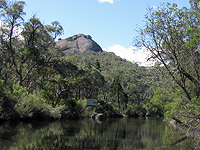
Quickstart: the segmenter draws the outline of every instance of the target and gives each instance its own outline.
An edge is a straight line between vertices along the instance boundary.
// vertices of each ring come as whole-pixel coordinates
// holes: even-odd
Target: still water
[[[189,150],[190,148],[186,146],[193,144],[186,141],[184,145],[179,143],[172,147],[168,147],[184,135],[175,136],[176,130],[164,122],[162,118],[123,118],[121,119],[107,119],[103,121],[96,121],[89,119],[80,120],[76,121],[67,121],[45,122],[28,122],[4,123],[0,124],[0,149],[3,150],[9,150],[7,149],[16,150],[30,149],[32,150],[36,149],[47,150],[61,150],[65,149],[70,150],[150,150],[175,149],[185,149]]]

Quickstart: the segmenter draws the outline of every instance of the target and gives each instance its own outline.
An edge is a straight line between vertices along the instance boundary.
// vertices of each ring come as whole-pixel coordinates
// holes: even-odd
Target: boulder
[[[90,35],[78,34],[76,35],[75,35],[71,37],[61,40],[56,41],[56,45],[67,55],[71,53],[77,52],[78,51],[83,53],[86,52],[94,51],[97,52],[103,52],[102,48],[94,41]]]
[[[91,116],[92,119],[96,119],[95,118],[98,113],[94,112],[93,112]]]
[[[173,120],[171,120],[170,123],[173,127],[176,127],[177,125],[177,121]]]
[[[130,116],[127,114],[123,114],[121,115],[125,118],[128,118]]]
[[[95,116],[95,120],[107,119],[106,118],[108,117],[102,113],[100,113]]]

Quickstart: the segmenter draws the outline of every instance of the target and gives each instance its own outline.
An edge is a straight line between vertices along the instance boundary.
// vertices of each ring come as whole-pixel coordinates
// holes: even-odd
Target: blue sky
[[[147,12],[148,4],[150,7],[159,6],[161,2],[177,3],[180,7],[184,6],[189,7],[189,0],[24,0],[26,3],[25,9],[26,15],[26,20],[35,14],[37,14],[37,17],[45,24],[49,24],[55,20],[60,22],[64,29],[64,35],[61,36],[62,39],[72,36],[76,34],[82,33],[86,35],[91,35],[94,40],[106,51],[113,51],[118,55],[131,61],[143,61],[138,57],[143,57],[142,54],[138,55],[134,53],[132,49],[131,44],[134,38],[137,34],[135,30],[138,27],[142,27],[144,24],[144,16]]]

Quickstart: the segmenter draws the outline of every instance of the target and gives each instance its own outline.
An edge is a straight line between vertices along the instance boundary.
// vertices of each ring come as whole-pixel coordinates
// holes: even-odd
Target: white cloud
[[[115,2],[112,0],[98,0],[98,2],[102,3],[107,2],[113,4]]]
[[[145,50],[145,48],[141,48],[139,51],[137,48],[131,46],[130,48],[126,48],[120,45],[114,44],[116,45],[111,46],[107,49],[103,48],[104,51],[110,52],[114,52],[116,55],[122,57],[120,58],[125,58],[125,59],[130,61],[133,62],[138,62],[140,66],[150,66],[154,65],[154,62],[150,61],[147,61],[147,59],[150,53]]]

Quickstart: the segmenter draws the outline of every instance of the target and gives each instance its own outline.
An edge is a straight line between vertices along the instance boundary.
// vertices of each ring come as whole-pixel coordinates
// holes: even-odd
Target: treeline
[[[151,112],[147,112],[146,103],[153,97],[155,88],[160,87],[165,83],[161,81],[165,76],[165,73],[158,71],[163,69],[158,65],[154,67],[148,67],[140,66],[135,62],[131,62],[123,59],[111,52],[97,52],[99,53],[94,52],[86,53],[76,52],[67,57],[66,60],[71,62],[76,65],[80,68],[85,69],[92,72],[92,70],[97,70],[103,78],[101,78],[104,83],[102,87],[96,87],[100,90],[89,98],[95,98],[101,100],[110,105],[117,111],[121,113],[129,114],[131,116],[147,116],[145,115],[154,116],[164,116],[164,108],[161,110],[152,110]],[[95,64],[100,64],[100,68],[95,66],[98,66]],[[81,90],[80,93],[85,93],[85,91]],[[83,84],[83,82],[80,83]]]

